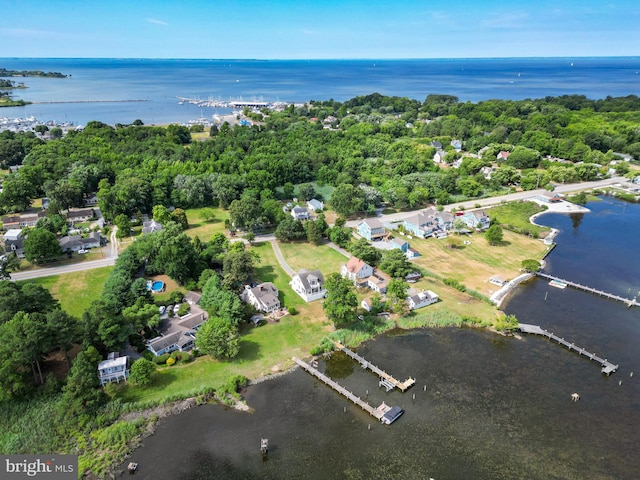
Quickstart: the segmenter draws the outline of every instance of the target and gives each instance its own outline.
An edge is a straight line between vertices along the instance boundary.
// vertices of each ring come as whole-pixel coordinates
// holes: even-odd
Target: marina
[[[403,392],[415,384],[415,379],[411,378],[411,377],[402,382],[396,379],[391,375],[384,371],[338,342],[333,340],[332,339],[333,344],[341,351],[358,362],[363,368],[368,369],[379,376],[380,378],[379,386],[384,387],[388,393],[392,388],[397,388]]]
[[[618,369],[619,365],[615,365],[609,361],[598,356],[597,355],[577,346],[554,334],[538,326],[534,325],[519,323],[519,330],[524,333],[544,336],[568,348],[568,349],[577,353],[581,356],[585,356],[590,360],[600,364],[602,368],[601,372],[607,375],[613,373]]]
[[[624,303],[629,307],[640,305],[635,298],[632,299],[626,298],[603,291],[584,285],[566,280],[547,274],[540,272],[534,272],[538,276],[550,280],[549,285],[554,287],[563,289],[569,286],[579,290],[595,294],[599,296]]]
[[[377,419],[383,423],[388,425],[392,423],[405,412],[398,406],[391,407],[382,402],[379,406],[375,408],[322,373],[310,365],[296,357],[292,357],[295,362],[306,371],[339,393]]]

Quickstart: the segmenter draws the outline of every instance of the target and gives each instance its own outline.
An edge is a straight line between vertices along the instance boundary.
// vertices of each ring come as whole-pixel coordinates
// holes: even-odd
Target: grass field
[[[189,209],[185,211],[189,224],[189,228],[186,232],[191,238],[198,236],[202,242],[208,242],[214,233],[224,233],[225,229],[225,220],[229,218],[229,211],[219,208],[210,208],[214,213],[214,221],[205,222],[201,217],[204,208],[199,209]]]
[[[269,242],[260,242],[253,245],[251,249],[260,255],[261,261],[256,270],[256,278],[264,282],[271,282],[279,289],[281,303],[286,307],[294,306],[299,309],[304,306],[306,306],[306,302],[292,290],[288,283],[291,279],[281,267],[275,256],[272,246]]]
[[[499,275],[507,279],[511,279],[518,275],[521,266],[521,262],[526,259],[541,259],[546,252],[547,248],[540,240],[520,235],[504,230],[504,241],[502,246],[490,246],[482,234],[476,234],[459,238],[470,241],[471,245],[465,245],[457,249],[449,249],[446,239],[419,239],[415,238],[410,241],[411,247],[420,252],[422,256],[414,260],[415,263],[443,277],[453,278],[468,287],[488,296],[500,288],[488,283],[489,278],[494,275]]]
[[[347,258],[327,245],[315,245],[305,242],[296,242],[286,243],[280,242],[279,245],[285,259],[294,271],[298,271],[303,268],[310,270],[319,269],[325,276],[334,272],[339,272],[342,264],[346,263]]]
[[[523,230],[533,232],[539,236],[546,236],[550,230],[548,227],[542,227],[531,223],[529,219],[532,215],[546,210],[548,208],[531,201],[522,201],[518,202],[511,202],[501,205],[489,208],[485,210],[492,220],[492,224],[497,219],[501,225],[516,227],[519,231]]]
[[[38,284],[49,290],[53,297],[59,301],[63,310],[76,317],[81,319],[82,314],[93,300],[99,299],[102,293],[103,286],[113,267],[103,267],[100,268],[53,276],[39,278],[27,281]]]

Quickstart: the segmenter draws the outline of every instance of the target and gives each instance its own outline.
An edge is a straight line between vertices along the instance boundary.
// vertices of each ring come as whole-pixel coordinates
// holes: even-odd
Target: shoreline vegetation
[[[504,125],[474,125],[459,117],[456,97],[431,96],[424,102],[370,95],[344,103],[326,102],[271,111],[261,125],[211,127],[209,141],[194,141],[187,126],[147,127],[140,122],[112,127],[100,122],[88,122],[85,128],[48,141],[32,138],[7,166],[22,165],[4,178],[0,206],[6,213],[26,211],[36,198],[47,195],[59,212],[95,194],[102,214],[127,241],[115,267],[95,285],[95,297],[83,312],[66,320],[76,328],[62,341],[34,347],[21,356],[5,354],[4,371],[14,375],[1,392],[16,399],[3,401],[7,417],[0,422],[0,445],[9,452],[79,452],[81,471],[103,477],[152,431],[157,418],[215,399],[226,405],[240,405],[239,388],[291,371],[291,356],[303,358],[329,352],[328,336],[352,348],[381,334],[402,334],[408,329],[440,327],[488,328],[498,333],[517,329],[517,319],[505,315],[491,300],[494,276],[509,277],[540,263],[552,248],[543,242],[551,229],[531,224],[530,219],[546,209],[532,202],[519,201],[486,208],[495,236],[456,227],[447,238],[421,239],[398,230],[421,255],[409,263],[402,254],[386,256],[354,239],[345,219],[372,217],[384,207],[397,212],[424,208],[451,209],[453,219],[480,208],[479,197],[548,188],[565,181],[594,180],[606,173],[614,151],[603,151],[607,139],[587,139],[595,146],[573,150],[555,140],[566,132],[547,136],[527,126],[529,112],[541,113],[549,104],[564,115],[562,124],[582,123],[584,114],[570,113],[580,98],[516,103],[522,130],[511,136]],[[310,268],[310,254],[327,278],[336,274],[344,260],[329,247],[325,238],[362,258],[369,254],[380,270],[393,269],[398,284],[412,268],[423,274],[413,288],[436,291],[440,301],[423,309],[408,313],[398,293],[389,315],[369,314],[356,306],[373,292],[348,288],[350,306],[344,322],[326,314],[320,301],[305,304],[293,291],[283,265]],[[181,303],[187,290],[207,291],[209,314],[229,323],[223,346],[231,348],[216,357],[177,351],[156,360],[144,379],[97,389],[97,362],[127,343],[145,354],[145,341],[158,335],[158,307]],[[243,321],[251,315],[237,297],[239,286],[254,281],[273,282],[290,314],[258,327]],[[332,208],[317,232],[318,221],[296,222],[289,213],[295,198],[323,200]],[[44,380],[35,368],[56,345],[61,356],[84,343],[71,367],[64,366]],[[28,232],[32,239],[51,239],[57,248],[58,227],[50,220]],[[173,282],[162,295],[148,294],[144,277],[166,276]],[[0,330],[8,339],[31,314],[6,311],[8,328]],[[142,235],[142,214],[150,215],[164,227],[151,235]],[[283,246],[280,253],[256,236],[272,232]],[[547,158],[553,148],[571,158],[561,162]],[[38,285],[27,283],[15,287],[32,294]],[[6,143],[23,141],[23,134],[6,135]],[[46,310],[32,319],[60,319]],[[55,310],[64,302],[52,300],[46,304]],[[477,115],[477,123],[494,115]],[[541,138],[524,138],[529,130]],[[465,138],[465,157],[458,138]],[[593,115],[601,122],[609,113]],[[588,154],[590,163],[577,162]]]
[[[15,84],[15,81],[2,79],[2,77],[9,77],[14,78],[18,77],[23,78],[28,77],[51,78],[66,78],[70,75],[66,75],[59,72],[46,72],[38,70],[9,70],[5,68],[0,68],[0,107],[8,107],[23,106],[31,104],[31,102],[20,99],[13,99],[6,90],[26,89],[27,87],[22,83]]]

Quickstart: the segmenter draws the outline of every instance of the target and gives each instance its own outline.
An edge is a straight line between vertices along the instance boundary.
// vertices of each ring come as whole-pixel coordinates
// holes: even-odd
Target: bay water
[[[607,378],[595,363],[539,336],[504,337],[481,329],[453,328],[395,331],[360,346],[357,352],[401,380],[413,376],[417,385],[403,394],[378,388],[378,378],[339,352],[320,362],[319,369],[373,405],[400,405],[406,413],[390,426],[383,425],[302,370],[249,387],[242,393],[252,412],[243,412],[210,404],[161,420],[155,433],[130,458],[140,464],[138,478],[194,480],[223,479],[569,479],[639,479],[640,459],[636,452],[640,441],[640,309],[567,288],[560,291],[539,278],[520,286],[504,308],[524,322],[539,325],[621,366],[618,371]],[[605,197],[600,201],[587,204],[591,211],[579,218],[558,214],[545,214],[538,221],[560,229],[557,248],[548,256],[547,272],[624,296],[635,296],[640,288],[637,241],[640,234],[640,206]],[[269,438],[269,453],[264,459],[259,450],[261,438]],[[578,402],[570,400],[573,392],[581,395]]]
[[[42,121],[70,122],[81,126],[93,119],[113,125],[140,119],[146,124],[162,124],[180,122],[229,113],[227,109],[203,108],[187,103],[179,105],[177,97],[206,99],[299,102],[333,99],[343,101],[359,95],[378,93],[412,98],[422,101],[430,94],[453,94],[463,101],[480,101],[494,98],[514,100],[550,96],[581,94],[593,99],[640,94],[640,57],[580,57],[570,58],[411,59],[401,60],[237,60],[0,58],[0,66],[8,69],[57,71],[71,76],[67,78],[22,78],[28,89],[14,91],[15,97],[34,102],[75,102],[71,103],[42,103],[0,109],[0,117],[19,118],[33,116]]]

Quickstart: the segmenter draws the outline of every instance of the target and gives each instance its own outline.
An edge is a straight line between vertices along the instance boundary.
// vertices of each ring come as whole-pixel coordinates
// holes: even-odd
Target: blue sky
[[[319,0],[192,0],[188,1],[144,0],[79,1],[75,0],[4,0],[0,21],[0,57],[229,58],[287,59],[513,57],[546,56],[640,56],[640,0],[522,0],[509,2],[497,0]]]

